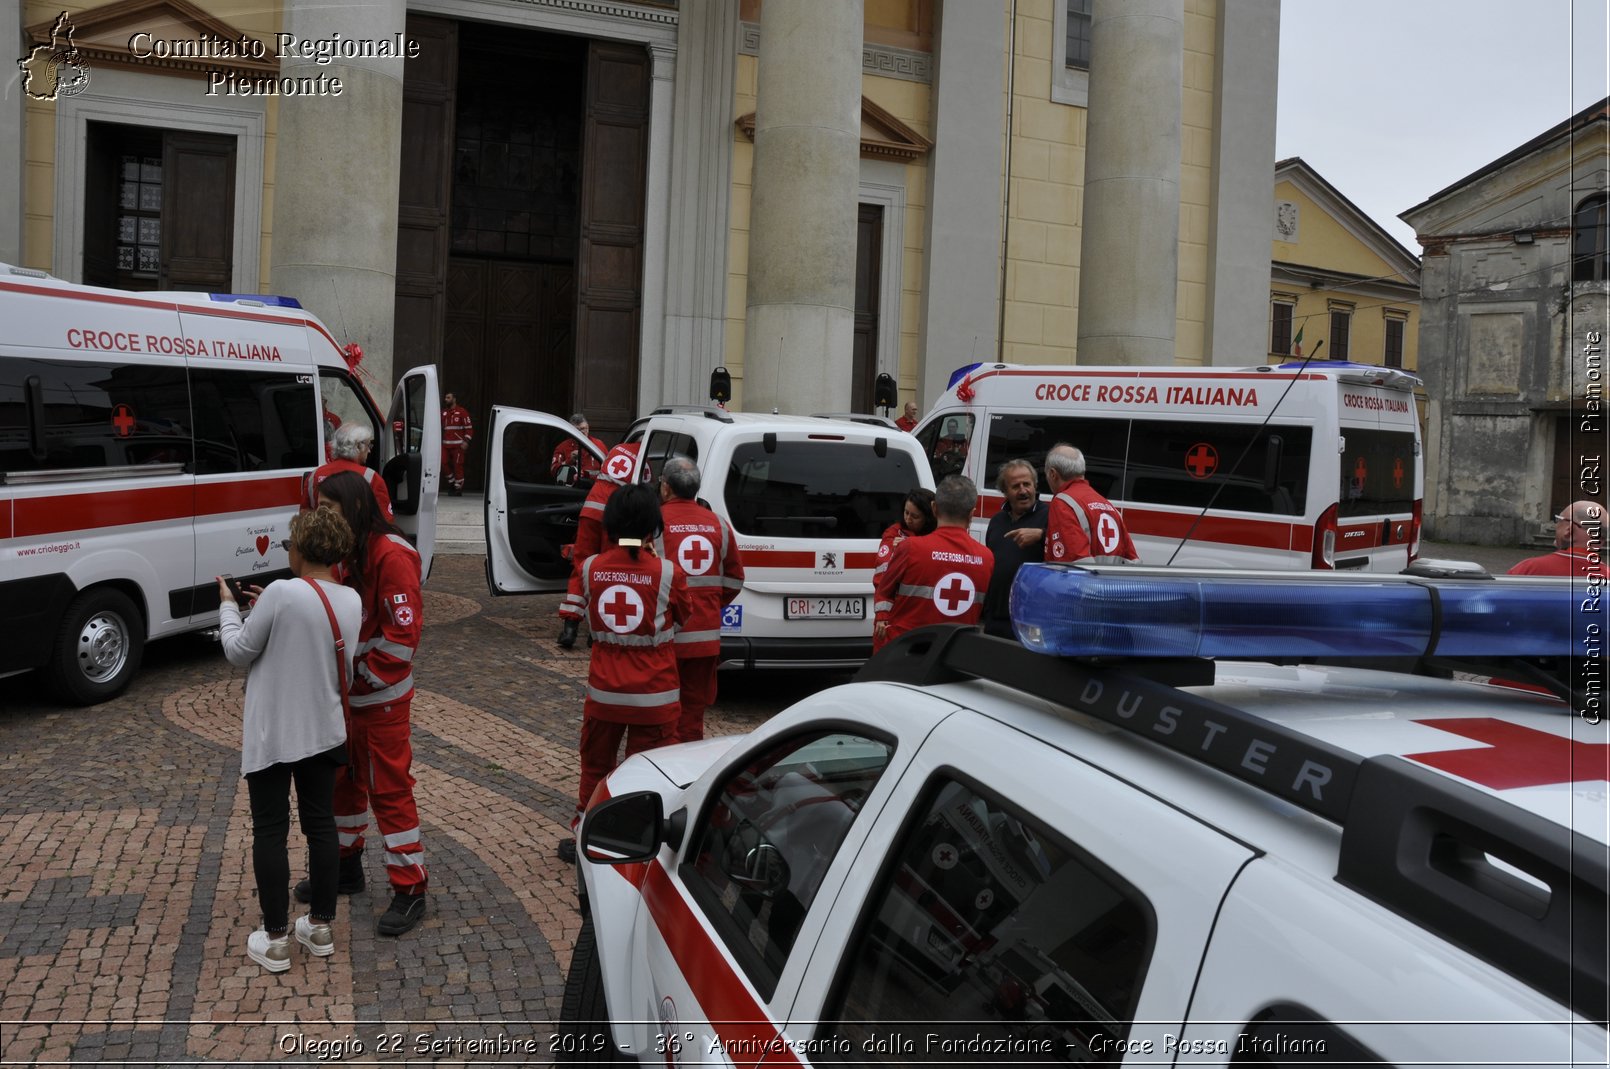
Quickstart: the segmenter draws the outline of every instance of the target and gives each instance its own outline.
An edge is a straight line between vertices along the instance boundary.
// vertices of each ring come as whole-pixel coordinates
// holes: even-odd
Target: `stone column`
[[[734,82],[738,44],[738,0],[702,0],[679,8],[673,127],[676,133],[670,156],[671,216],[669,220],[662,368],[657,384],[645,374],[643,390],[658,387],[652,403],[707,403],[710,370],[724,364],[726,297],[728,275],[732,145],[735,110]]]
[[[1219,0],[1216,9],[1218,33],[1209,247],[1204,364],[1240,366],[1263,363],[1267,358],[1276,123],[1276,85],[1278,80],[1280,0]]]
[[[295,297],[324,320],[339,343],[358,342],[365,352],[363,367],[384,407],[392,384],[398,197],[405,60],[394,59],[338,59],[323,67],[308,58],[283,59],[280,77],[340,79],[341,95],[280,96],[278,105],[270,291]],[[284,32],[303,39],[394,40],[405,31],[405,5],[388,0],[351,0],[336,6],[321,0],[286,0]]]
[[[673,139],[673,97],[678,66],[676,49],[650,44],[651,70],[651,92],[649,131],[650,145],[647,162],[640,341],[640,359],[644,372],[639,377],[638,413],[646,413],[657,405],[672,400],[666,396],[659,380],[663,377],[666,321],[667,236],[669,219],[671,158]],[[658,360],[662,371],[657,375],[650,370]]]
[[[933,94],[934,148],[927,171],[929,179],[925,269],[917,398],[923,412],[941,395],[953,370],[975,360],[994,360],[998,350],[1005,89],[1001,58],[1006,52],[1006,13],[1001,0],[941,0],[938,15]]]
[[[745,410],[799,413],[848,408],[851,392],[863,19],[862,0],[767,0],[763,10],[759,56],[750,238],[743,399]]]
[[[1077,360],[1080,364],[1172,364],[1175,356],[1178,262],[1184,0],[1094,0],[1085,183],[1083,197]]]
[[[0,262],[23,267],[23,200],[26,155],[24,133],[25,95],[22,90],[20,72],[13,66],[0,81],[0,145],[10,146],[12,150],[0,157],[0,226]],[[0,56],[8,58],[27,56],[32,45],[22,30],[21,0],[0,0],[0,45]]]

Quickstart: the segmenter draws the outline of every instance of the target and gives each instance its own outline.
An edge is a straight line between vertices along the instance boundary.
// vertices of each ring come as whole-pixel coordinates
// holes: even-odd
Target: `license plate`
[[[865,619],[865,598],[790,597],[785,600],[785,619]]]

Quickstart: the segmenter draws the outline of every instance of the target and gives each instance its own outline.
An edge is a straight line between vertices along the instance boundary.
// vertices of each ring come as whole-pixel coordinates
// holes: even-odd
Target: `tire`
[[[49,668],[51,685],[61,699],[79,705],[92,705],[114,698],[125,689],[137,671],[142,660],[145,637],[144,620],[130,597],[115,589],[104,587],[85,591],[72,601],[59,627]]]
[[[611,1019],[607,1006],[591,917],[584,914],[583,925],[578,935],[566,982],[556,1041],[555,1065],[623,1065],[631,1062],[617,1048],[609,1023]]]

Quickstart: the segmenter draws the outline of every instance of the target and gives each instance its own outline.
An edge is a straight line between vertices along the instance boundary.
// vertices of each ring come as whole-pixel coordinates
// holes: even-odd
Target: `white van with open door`
[[[216,576],[227,573],[254,585],[289,576],[287,553],[280,547],[314,470],[327,459],[328,436],[344,421],[365,421],[376,433],[370,461],[387,481],[399,525],[415,540],[428,573],[433,545],[440,462],[440,400],[434,366],[411,369],[398,381],[390,412],[384,416],[355,370],[357,366],[319,320],[288,298],[198,293],[126,292],[68,283],[36,271],[0,265],[0,613],[10,636],[0,647],[0,676],[43,667],[61,697],[86,705],[113,697],[131,681],[147,640],[218,626]]]
[[[865,660],[871,649],[873,569],[882,532],[900,518],[905,496],[913,487],[934,487],[916,440],[895,429],[838,419],[732,412],[704,406],[667,406],[632,424],[624,440],[641,444],[632,479],[648,482],[666,457],[683,454],[696,462],[704,475],[700,497],[735,529],[746,572],[744,590],[723,612],[721,662],[724,667],[855,666]],[[567,440],[579,440],[589,453],[597,453],[566,421],[550,414],[498,407],[492,413],[486,515],[488,581],[493,594],[564,591],[572,567],[562,548],[574,541],[577,517],[589,486],[553,460]]]

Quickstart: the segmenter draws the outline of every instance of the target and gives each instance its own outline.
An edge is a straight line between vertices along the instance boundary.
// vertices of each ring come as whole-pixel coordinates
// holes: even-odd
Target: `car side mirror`
[[[581,848],[589,861],[604,864],[640,863],[652,860],[663,844],[679,846],[686,821],[686,809],[679,810],[666,819],[660,794],[652,791],[639,791],[609,799],[587,811],[582,827]]]

